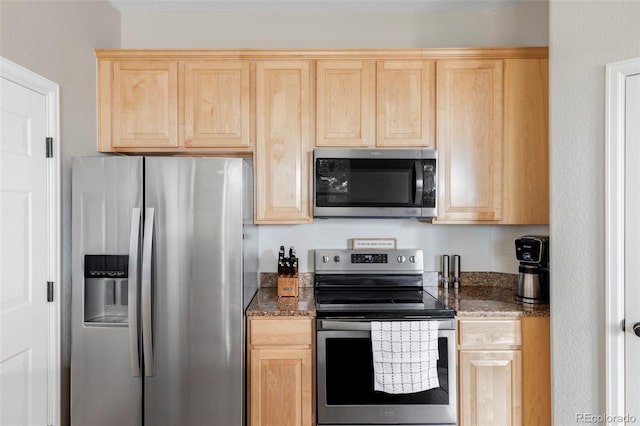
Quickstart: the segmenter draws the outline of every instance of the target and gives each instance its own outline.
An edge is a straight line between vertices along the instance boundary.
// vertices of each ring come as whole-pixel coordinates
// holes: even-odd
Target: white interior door
[[[1,77],[0,94],[1,101],[0,118],[0,226],[1,242],[0,265],[0,424],[4,426],[48,425],[49,325],[49,309],[47,301],[47,283],[49,271],[48,189],[45,144],[47,118],[46,99],[44,95]]]
[[[605,127],[606,131],[605,168],[605,318],[605,364],[606,368],[605,389],[607,424],[618,426],[639,424],[640,418],[640,337],[635,334],[634,326],[640,323],[640,57],[606,65]]]
[[[633,424],[640,420],[640,73],[626,76],[625,99],[625,144],[627,152],[626,159],[625,187],[626,197],[625,226],[626,230],[625,271],[625,320],[626,324],[625,341],[625,375],[626,423]],[[637,325],[637,332],[633,329]]]

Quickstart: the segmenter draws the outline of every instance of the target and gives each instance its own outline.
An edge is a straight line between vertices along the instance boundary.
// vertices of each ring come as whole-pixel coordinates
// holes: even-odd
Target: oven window
[[[437,369],[440,387],[421,392],[409,394],[390,394],[374,390],[371,342],[369,338],[326,338],[326,400],[328,406],[345,405],[385,405],[404,404],[427,405],[432,404],[445,405],[449,403],[448,383],[448,366],[447,341],[445,337],[438,338],[439,357]]]
[[[316,205],[320,207],[411,207],[415,206],[414,198],[415,190],[415,160],[389,159],[380,160],[364,159],[316,159]]]

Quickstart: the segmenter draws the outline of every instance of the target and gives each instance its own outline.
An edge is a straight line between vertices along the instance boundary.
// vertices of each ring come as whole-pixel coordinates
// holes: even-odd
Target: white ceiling
[[[359,12],[363,11],[398,12],[483,12],[498,10],[521,0],[109,0],[121,12],[157,11],[162,12],[234,12],[257,13],[303,11],[308,12]]]

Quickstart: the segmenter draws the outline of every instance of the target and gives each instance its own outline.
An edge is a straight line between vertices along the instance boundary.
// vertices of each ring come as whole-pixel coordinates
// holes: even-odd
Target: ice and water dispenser
[[[126,326],[128,322],[128,255],[85,255],[84,262],[84,325],[89,326]]]

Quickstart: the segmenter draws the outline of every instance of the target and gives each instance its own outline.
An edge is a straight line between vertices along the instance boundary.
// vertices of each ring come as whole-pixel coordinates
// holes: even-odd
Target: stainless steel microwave
[[[437,199],[437,152],[433,149],[340,149],[319,148],[314,150],[314,217],[380,217],[431,218],[436,217]]]

